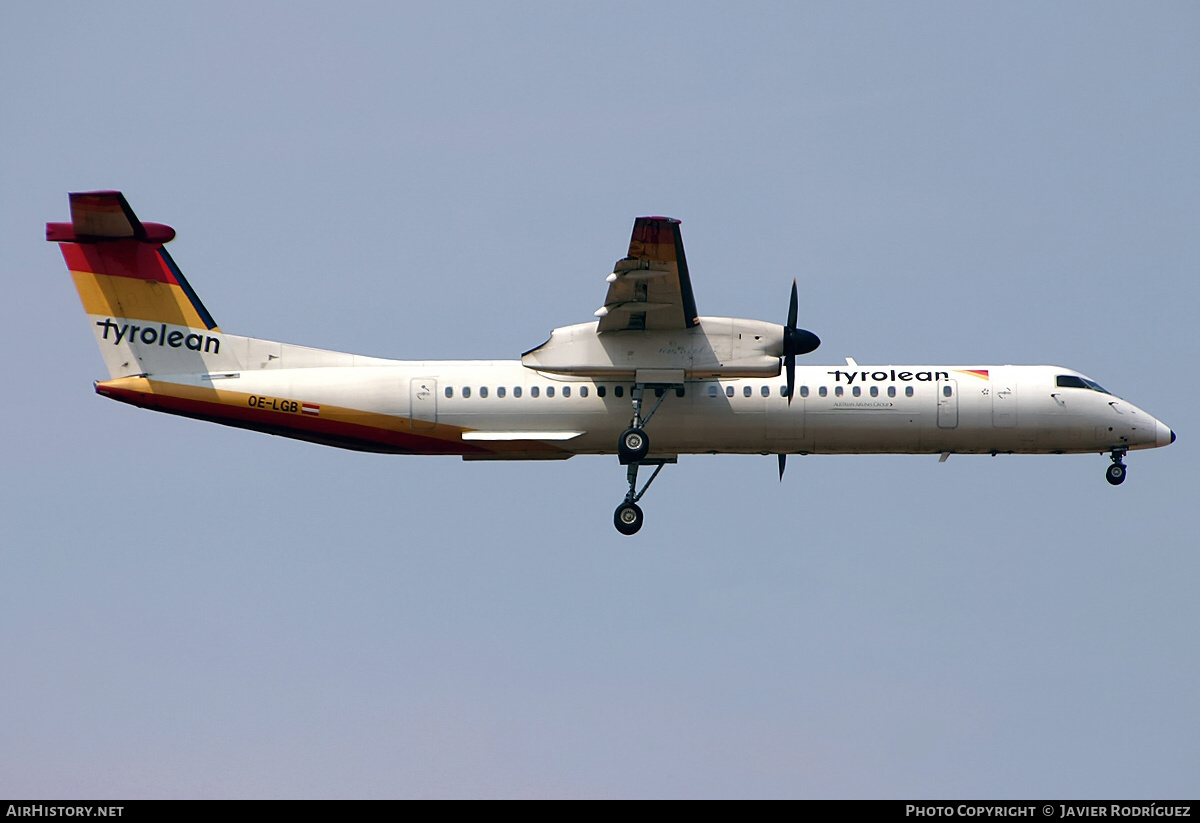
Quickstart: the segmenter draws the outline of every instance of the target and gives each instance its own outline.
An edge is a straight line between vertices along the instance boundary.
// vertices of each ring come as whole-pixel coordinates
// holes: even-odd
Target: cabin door
[[[993,427],[1003,427],[1008,428],[1015,427],[1017,423],[1017,396],[1015,383],[992,382],[992,397]]]
[[[410,382],[410,427],[415,430],[435,428],[437,419],[437,382],[435,378],[412,378]]]
[[[952,379],[940,379],[937,383],[937,427],[942,428],[955,428],[958,424],[958,402],[957,381]]]

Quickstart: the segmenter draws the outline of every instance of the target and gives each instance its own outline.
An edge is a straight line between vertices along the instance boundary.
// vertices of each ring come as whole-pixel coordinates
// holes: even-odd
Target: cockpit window
[[[1057,387],[1078,388],[1088,389],[1108,394],[1110,393],[1097,383],[1091,380],[1074,375],[1058,375],[1056,378]]]

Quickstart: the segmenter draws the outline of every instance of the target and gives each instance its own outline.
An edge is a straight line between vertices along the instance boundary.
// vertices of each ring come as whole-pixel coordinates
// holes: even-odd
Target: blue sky
[[[4,545],[0,553],[0,795],[47,797],[1194,797],[1200,765],[1196,487],[1194,471],[1200,187],[1197,165],[1200,13],[1192,3],[890,4],[210,3],[196,6],[122,3],[9,4],[0,14],[0,250],[18,297],[0,329],[11,367],[4,413]],[[626,540],[610,526],[624,476],[614,457],[528,465],[354,454],[137,410],[92,394],[103,368],[58,251],[42,239],[43,222],[68,219],[67,191],[120,188],[141,217],[177,228],[171,252],[226,332],[394,358],[515,358],[558,326],[590,319],[637,214],[680,217],[700,312],[782,322],[792,277],[801,285],[801,323],[824,340],[808,363],[1055,363],[1079,369],[1175,428],[1172,448],[1132,454],[1127,484],[1108,487],[1103,457],[794,457],[781,485],[773,457],[687,456],[654,483],[642,533]]]

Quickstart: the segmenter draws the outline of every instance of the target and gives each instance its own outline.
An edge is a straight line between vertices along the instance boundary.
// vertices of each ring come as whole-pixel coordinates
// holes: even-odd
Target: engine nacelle
[[[522,355],[522,363],[527,367],[547,372],[596,377],[633,377],[637,371],[682,371],[688,379],[775,376],[780,373],[783,350],[784,326],[767,322],[734,318],[700,317],[699,324],[691,328],[675,330],[630,330],[598,332],[596,322],[561,327],[554,330],[549,340]]]

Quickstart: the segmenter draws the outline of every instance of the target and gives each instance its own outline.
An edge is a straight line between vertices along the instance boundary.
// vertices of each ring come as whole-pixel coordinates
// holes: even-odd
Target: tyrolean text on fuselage
[[[898,381],[907,382],[915,381],[928,382],[949,379],[948,371],[897,371],[893,369],[888,370],[860,371],[850,371],[834,370],[827,373],[835,378],[834,383],[840,383],[844,377],[847,384],[852,384],[856,381],[861,382],[894,382]]]

